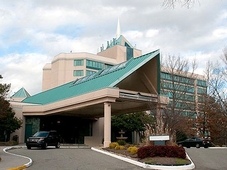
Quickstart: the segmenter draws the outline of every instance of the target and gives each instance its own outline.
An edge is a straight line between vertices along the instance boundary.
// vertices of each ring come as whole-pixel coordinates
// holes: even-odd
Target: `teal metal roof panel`
[[[28,103],[39,104],[43,105],[63,100],[74,97],[80,95],[95,91],[109,87],[113,87],[118,83],[131,74],[139,68],[158,54],[159,54],[159,50],[141,56],[136,58],[132,58],[126,62],[111,67],[89,76],[81,78],[76,80],[54,88],[40,93],[30,97],[23,100],[24,103]]]
[[[22,88],[12,95],[11,98],[25,98],[30,97],[30,95],[22,86]]]

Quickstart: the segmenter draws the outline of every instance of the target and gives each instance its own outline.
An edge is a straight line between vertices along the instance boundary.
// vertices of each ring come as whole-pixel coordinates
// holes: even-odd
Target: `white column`
[[[104,148],[107,147],[109,147],[109,145],[111,142],[111,103],[104,103]]]

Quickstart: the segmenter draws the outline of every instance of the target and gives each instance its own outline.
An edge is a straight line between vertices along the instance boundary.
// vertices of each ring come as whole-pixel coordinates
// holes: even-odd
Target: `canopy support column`
[[[107,147],[109,147],[109,145],[111,142],[111,103],[106,103],[108,102],[104,103],[104,148]]]

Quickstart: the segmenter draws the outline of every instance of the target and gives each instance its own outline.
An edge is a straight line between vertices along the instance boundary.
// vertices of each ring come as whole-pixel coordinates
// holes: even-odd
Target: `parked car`
[[[211,144],[209,140],[205,140],[200,138],[195,137],[193,138],[189,138],[183,141],[181,141],[177,142],[178,146],[181,146],[189,148],[192,147],[201,148],[199,147],[209,148],[207,147],[211,146]]]
[[[60,146],[60,139],[59,134],[55,131],[40,131],[36,133],[31,137],[27,138],[26,144],[27,148],[27,149],[31,149],[31,147],[42,147],[40,148],[46,149],[48,145],[49,146],[56,146],[54,147],[59,148]]]

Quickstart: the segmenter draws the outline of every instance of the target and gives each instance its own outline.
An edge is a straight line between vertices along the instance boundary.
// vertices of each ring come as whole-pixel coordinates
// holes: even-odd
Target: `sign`
[[[167,135],[163,136],[149,136],[149,140],[152,141],[165,141],[169,140],[169,136]]]

